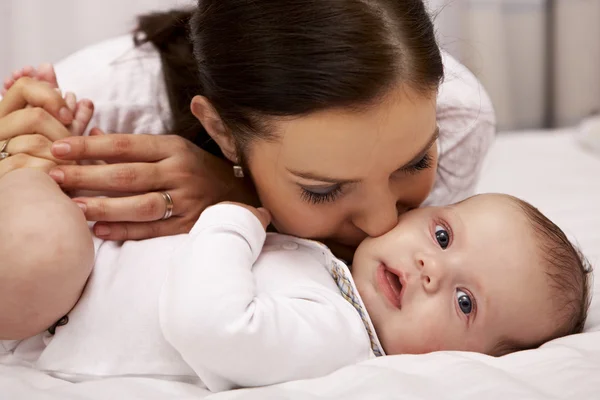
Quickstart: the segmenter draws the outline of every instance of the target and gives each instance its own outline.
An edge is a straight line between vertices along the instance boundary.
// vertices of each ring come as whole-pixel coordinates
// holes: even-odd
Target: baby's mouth
[[[392,306],[401,309],[402,302],[403,288],[402,280],[398,273],[388,268],[385,264],[381,264],[378,269],[377,276],[378,286]]]

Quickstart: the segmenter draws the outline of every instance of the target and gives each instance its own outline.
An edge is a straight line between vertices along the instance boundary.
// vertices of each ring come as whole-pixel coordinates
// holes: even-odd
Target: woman
[[[367,236],[379,236],[394,226],[400,213],[423,204],[444,204],[465,198],[473,191],[481,163],[494,135],[494,116],[489,100],[473,76],[449,57],[442,58],[434,36],[433,27],[422,0],[353,0],[324,2],[320,0],[268,1],[218,1],[200,1],[195,11],[142,16],[136,36],[138,45],[132,48],[131,38],[120,38],[80,52],[58,66],[61,88],[94,100],[96,111],[93,123],[106,131],[150,134],[175,133],[180,136],[111,135],[55,140],[62,135],[45,133],[53,152],[11,148],[12,140],[4,151],[11,156],[0,162],[0,173],[44,159],[63,163],[49,172],[65,190],[91,190],[129,193],[120,198],[77,198],[89,220],[97,221],[95,234],[106,239],[137,239],[186,232],[205,207],[222,199],[252,202],[255,195],[272,212],[274,228],[288,234],[324,240],[334,244],[339,253],[350,260],[354,247]],[[39,132],[32,112],[12,117],[29,121],[8,133],[0,131],[0,140]],[[41,104],[34,94],[43,90],[31,80],[21,86],[34,106]],[[64,165],[64,160],[108,160],[108,165]],[[46,109],[59,110],[58,102],[47,100]],[[10,161],[21,154],[20,163]],[[445,68],[446,80],[440,87]]]

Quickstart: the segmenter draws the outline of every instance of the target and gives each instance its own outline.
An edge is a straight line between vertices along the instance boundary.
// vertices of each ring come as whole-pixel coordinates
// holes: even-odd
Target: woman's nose
[[[390,196],[390,198],[386,199],[379,198],[377,202],[373,202],[366,205],[364,207],[357,215],[354,219],[354,225],[371,237],[377,237],[386,233],[395,227],[398,222],[399,211],[396,204],[396,200]]]

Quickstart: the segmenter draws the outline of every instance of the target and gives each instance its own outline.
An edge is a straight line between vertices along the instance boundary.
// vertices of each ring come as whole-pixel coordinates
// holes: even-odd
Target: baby
[[[54,268],[72,268],[74,281],[62,293],[48,293],[48,303],[79,297],[77,304],[54,330],[20,341],[0,340],[0,363],[28,360],[40,369],[72,381],[127,375],[156,377],[197,383],[213,391],[265,385],[325,375],[341,367],[386,354],[418,354],[441,350],[474,351],[496,356],[535,347],[555,338],[583,331],[588,303],[588,270],[586,262],[558,227],[528,203],[510,196],[495,194],[480,195],[450,206],[421,208],[401,215],[395,228],[380,237],[367,239],[358,247],[351,270],[321,243],[264,231],[270,220],[268,211],[228,202],[207,208],[189,234],[140,241],[112,242],[93,239],[81,212],[48,176],[35,170],[17,170],[0,178],[0,192],[11,194],[0,198],[0,220],[10,228],[10,242],[0,241],[3,262],[10,259],[22,268],[42,262],[49,273],[39,283],[50,286]],[[84,290],[81,278],[89,273],[93,269]]]

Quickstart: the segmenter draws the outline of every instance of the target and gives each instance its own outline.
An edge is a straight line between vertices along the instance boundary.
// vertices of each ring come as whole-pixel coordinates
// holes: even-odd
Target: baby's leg
[[[16,81],[23,77],[28,77],[49,83],[52,88],[58,89],[58,84],[55,72],[53,66],[50,64],[42,64],[36,69],[31,66],[27,66],[19,70],[15,70],[12,75],[8,77],[4,80],[4,84],[2,92],[2,97],[16,82]]]
[[[91,234],[83,214],[76,204],[70,200],[47,174],[33,169],[21,169],[9,173],[0,178],[0,223],[2,227],[0,231],[0,340],[11,339],[22,339],[43,332],[71,310],[78,300],[92,269],[94,260],[94,248]]]
[[[83,99],[78,103],[75,94],[68,92],[64,96],[67,105],[74,114],[74,119],[72,123],[69,127],[69,130],[73,136],[79,136],[84,133],[93,115],[93,103],[89,100]],[[36,69],[30,66],[27,66],[20,70],[15,71],[10,77],[6,78],[2,92],[2,97],[14,85],[17,80],[23,77],[30,77],[47,83],[53,88],[58,89],[59,87],[54,67],[50,64],[42,64]]]

